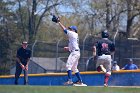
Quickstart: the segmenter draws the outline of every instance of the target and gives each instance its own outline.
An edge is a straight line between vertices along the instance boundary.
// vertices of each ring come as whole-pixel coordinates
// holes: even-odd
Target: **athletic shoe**
[[[108,84],[104,84],[104,87],[108,87]]]
[[[104,72],[106,72],[106,70],[103,65],[100,65],[101,70]]]
[[[28,85],[28,83],[24,83],[24,85]]]
[[[86,86],[88,85],[81,83],[83,82],[78,81],[76,82],[74,82],[73,86]]]
[[[81,81],[78,81],[74,82],[74,84],[82,84],[82,82]]]
[[[18,85],[18,83],[19,82],[15,81],[15,85]]]
[[[65,85],[72,85],[74,83],[72,81],[68,81],[63,84]]]

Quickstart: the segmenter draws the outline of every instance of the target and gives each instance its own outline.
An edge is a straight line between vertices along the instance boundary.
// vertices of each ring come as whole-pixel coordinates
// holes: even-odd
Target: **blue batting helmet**
[[[77,26],[70,26],[69,28],[75,31],[76,33],[78,29],[77,30]]]

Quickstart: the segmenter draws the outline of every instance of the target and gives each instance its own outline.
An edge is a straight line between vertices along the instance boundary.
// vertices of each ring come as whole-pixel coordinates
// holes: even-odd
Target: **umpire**
[[[21,47],[17,50],[16,59],[16,65],[15,80],[15,84],[18,85],[18,79],[23,69],[24,73],[24,85],[28,85],[28,66],[31,55],[31,50],[27,49],[28,43],[27,41],[23,41],[22,43],[22,47]]]

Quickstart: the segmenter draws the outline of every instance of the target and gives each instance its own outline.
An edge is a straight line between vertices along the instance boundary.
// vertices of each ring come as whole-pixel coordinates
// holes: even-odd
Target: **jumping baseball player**
[[[111,60],[112,62],[111,56],[115,51],[115,46],[113,42],[108,39],[109,35],[107,30],[104,31],[103,30],[101,34],[102,38],[102,39],[97,42],[96,45],[93,46],[93,56],[96,56],[97,57],[97,61],[96,65],[97,71],[101,72],[99,71],[101,71],[105,72],[104,85],[105,87],[108,86],[108,81],[111,74]]]
[[[80,57],[79,40],[77,31],[77,27],[75,26],[71,26],[67,28],[61,23],[59,18],[57,18],[54,16],[53,15],[54,20],[53,18],[52,21],[58,23],[63,30],[63,31],[67,36],[69,40],[69,42],[68,47],[64,47],[65,50],[69,50],[70,54],[67,61],[66,65],[68,77],[68,81],[63,84],[66,85],[70,85],[74,84],[72,80],[72,71],[76,73],[75,74],[78,79],[78,81],[74,83],[81,85],[85,85],[82,83],[82,79],[81,76],[77,67],[78,66],[78,62]]]

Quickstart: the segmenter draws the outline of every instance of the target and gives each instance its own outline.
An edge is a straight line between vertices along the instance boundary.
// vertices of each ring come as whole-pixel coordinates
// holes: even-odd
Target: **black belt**
[[[104,55],[111,55],[109,54],[101,54]]]
[[[75,51],[79,51],[77,48]]]
[[[79,49],[75,49],[77,50],[72,50],[69,52],[79,51]]]

